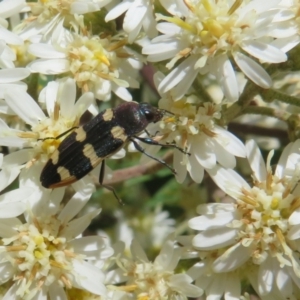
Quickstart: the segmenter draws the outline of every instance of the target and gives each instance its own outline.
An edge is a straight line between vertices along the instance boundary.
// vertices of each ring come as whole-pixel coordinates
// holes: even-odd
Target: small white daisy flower
[[[14,62],[16,59],[16,54],[11,47],[10,47],[6,44],[4,40],[0,40],[0,68],[14,68],[15,66]]]
[[[265,164],[258,148],[252,140],[246,144],[248,158],[253,174],[253,186],[251,186],[233,170],[223,168],[219,166],[207,171],[218,186],[236,201],[232,203],[215,203],[199,205],[197,212],[202,215],[189,221],[189,226],[193,229],[201,231],[193,238],[193,246],[202,251],[217,251],[223,249],[216,257],[212,267],[213,271],[217,273],[230,272],[244,267],[246,263],[259,267],[256,279],[257,291],[263,295],[270,293],[278,278],[283,275],[276,272],[281,269],[289,275],[287,284],[299,284],[300,280],[299,245],[300,238],[299,215],[300,208],[299,195],[299,175],[300,155],[292,152],[299,152],[299,140],[285,148],[274,173],[270,164],[273,152],[269,154],[267,163]]]
[[[27,200],[31,197],[35,190],[30,187],[20,187],[16,189],[3,193],[2,191],[7,187],[15,180],[19,173],[19,167],[15,165],[13,166],[3,167],[4,155],[0,152],[0,193],[1,191],[0,200],[0,222],[2,225],[2,219],[6,219],[13,218],[20,215],[24,212],[26,208],[26,204]],[[3,226],[5,227],[4,223],[7,223],[4,220]]]
[[[158,32],[156,28],[157,23],[154,16],[155,11],[155,6],[158,6],[160,4],[167,10],[171,13],[175,11],[182,10],[187,10],[185,4],[180,0],[175,0],[171,1],[167,0],[160,0],[159,4],[152,0],[122,0],[119,4],[119,1],[116,6],[110,8],[105,18],[105,21],[108,22],[119,17],[124,13],[123,27],[124,31],[128,34],[128,39],[129,43],[133,43],[138,36],[139,38],[139,33],[142,32],[146,34],[147,38],[153,38],[157,36]]]
[[[26,5],[26,0],[17,0],[13,1],[9,0],[4,0],[0,2],[0,68],[14,68],[15,66],[14,62],[16,61],[17,57],[16,52],[15,54],[14,48],[23,45],[23,41],[21,37],[9,30],[8,31],[9,24],[6,19],[12,17],[21,12],[21,11]]]
[[[290,299],[297,299],[300,294],[300,290],[299,285],[300,279],[295,274],[290,266],[281,266],[277,263],[273,263],[272,259],[269,258],[266,264],[268,268],[252,267],[247,268],[246,272],[248,279],[252,286],[260,297],[260,299],[264,300],[283,299],[281,300]],[[263,284],[259,282],[258,277],[266,282]]]
[[[27,85],[23,82],[20,81],[24,79],[30,75],[30,73],[29,69],[25,68],[11,68],[9,69],[1,69],[0,72],[0,100],[1,102],[3,98],[4,100],[4,94],[7,90],[10,91],[17,89],[22,89],[20,90],[26,91],[27,89]],[[5,111],[0,111],[3,112]]]
[[[155,300],[180,299],[188,299],[188,297],[198,297],[202,295],[202,289],[199,288],[193,285],[191,277],[182,273],[176,274],[174,271],[180,258],[180,249],[175,247],[173,241],[169,240],[165,242],[160,253],[153,262],[149,261],[145,253],[137,241],[133,240],[131,248],[132,259],[123,257],[117,258],[116,262],[123,272],[126,279],[126,285],[118,287],[121,290],[131,292],[135,299],[151,299]]]
[[[174,151],[174,167],[177,173],[176,177],[179,182],[183,182],[188,172],[193,180],[198,183],[202,181],[204,174],[204,170],[213,168],[218,163],[227,168],[234,168],[236,163],[235,156],[240,157],[245,157],[246,153],[245,147],[241,141],[227,130],[216,124],[221,117],[221,106],[211,103],[202,103],[196,96],[193,95],[182,98],[181,100],[175,101],[170,98],[164,97],[159,101],[159,107],[168,111],[173,114],[164,118],[156,127],[151,130],[154,133],[158,131],[158,136],[161,136],[160,143],[174,143],[181,148],[190,154],[185,154],[177,150]]]
[[[29,212],[24,223],[17,219],[12,220],[6,229],[1,231],[1,269],[6,271],[0,274],[2,284],[11,280],[14,281],[4,298],[14,294],[14,299],[22,299],[27,300],[44,295],[50,299],[55,299],[59,296],[66,300],[66,290],[73,288],[83,289],[97,295],[106,295],[106,288],[104,284],[105,275],[94,263],[105,260],[113,254],[112,248],[108,247],[100,236],[75,238],[85,230],[95,216],[99,214],[100,210],[96,210],[79,218],[74,218],[88,199],[82,190],[76,194],[61,211],[57,199],[43,199],[36,207],[36,214]]]
[[[90,107],[94,100],[92,93],[86,93],[81,96],[76,103],[76,86],[74,80],[68,79],[61,81],[49,82],[40,95],[40,100],[44,102],[49,116],[48,118],[39,106],[25,91],[18,88],[12,89],[6,89],[4,96],[8,107],[26,123],[31,127],[31,131],[25,131],[9,128],[5,122],[0,119],[0,145],[10,147],[22,148],[23,149],[9,154],[6,158],[6,165],[16,165],[29,167],[34,166],[36,161],[41,162],[37,166],[40,172],[41,165],[45,163],[57,148],[65,136],[58,139],[56,137],[71,129],[79,125],[79,120],[82,114]],[[40,176],[34,176],[35,180]]]
[[[42,39],[45,41],[50,41],[53,36],[60,34],[64,31],[63,25],[68,27],[73,23],[77,23],[81,19],[76,16],[99,11],[104,6],[108,4],[111,0],[69,0],[65,1],[57,0],[51,0],[47,1],[39,0],[37,1],[32,1],[27,3],[31,10],[29,17],[24,19],[23,21],[15,30],[22,39],[25,40],[38,35],[42,35]]]
[[[16,120],[14,111],[8,106],[4,99],[4,95],[7,90],[11,90],[12,91],[16,89],[20,89],[25,92],[27,89],[27,84],[21,81],[30,75],[29,69],[23,68],[10,68],[8,69],[1,69],[0,72],[0,110],[1,118],[6,121],[6,125],[11,125],[15,129],[25,128],[25,123],[21,120]],[[1,136],[1,130],[0,133]],[[1,45],[1,40],[0,43]]]
[[[214,75],[220,84],[228,101],[236,101],[240,95],[235,71],[230,59],[232,58],[243,73],[256,84],[264,88],[270,88],[272,80],[262,66],[251,57],[267,63],[278,63],[286,61],[287,57],[284,51],[276,47],[272,42],[277,36],[275,35],[273,23],[281,25],[280,15],[287,11],[289,20],[294,17],[289,9],[280,8],[278,4],[279,0],[271,0],[263,3],[259,0],[251,1],[238,1],[224,0],[220,1],[210,0],[192,0],[183,1],[187,9],[180,12],[172,11],[176,14],[170,17],[157,14],[158,20],[167,21],[158,24],[157,28],[162,34],[154,39],[143,48],[143,54],[148,55],[148,61],[155,62],[170,60],[166,67],[171,71],[159,85],[160,92],[166,92],[176,86],[176,99],[181,98],[187,91],[199,73],[203,74],[208,72]],[[284,37],[287,44],[289,37],[295,47],[294,38],[297,29],[294,23],[290,21],[289,26],[282,26],[281,35],[278,39]],[[282,21],[286,25],[286,18]]]
[[[29,46],[29,52],[36,56],[41,58],[30,63],[27,67],[33,72],[37,72],[43,74],[66,74],[70,77],[74,78],[79,88],[84,92],[92,92],[97,99],[108,101],[111,97],[111,92],[113,92],[122,99],[128,101],[132,100],[132,97],[126,88],[137,88],[139,85],[137,80],[135,79],[142,64],[134,58],[134,52],[124,47],[127,40],[121,37],[109,38],[101,38],[98,36],[88,37],[73,33],[69,35],[69,39],[65,45],[55,44],[33,44]]]
[[[244,275],[242,271],[236,272],[231,272],[217,273],[213,271],[213,263],[218,253],[213,251],[208,253],[202,253],[201,258],[201,262],[196,263],[193,267],[188,270],[187,273],[195,281],[195,285],[204,290],[204,293],[208,299],[215,297],[221,300],[224,296],[224,299],[239,300],[241,296],[241,282],[246,283]]]
[[[23,40],[16,34],[7,29],[9,25],[8,21],[6,19],[13,16],[21,11],[26,5],[26,1],[24,0],[13,0],[15,1],[8,0],[4,0],[0,2],[0,35],[1,39],[0,46],[0,65],[1,67],[2,56],[11,57],[13,54],[8,46],[6,46],[6,43],[10,45],[19,45],[23,44]]]
[[[274,22],[269,26],[272,28],[273,36],[278,38],[271,42],[271,44],[286,53],[293,48],[299,43],[300,38],[299,34],[300,24],[300,19],[298,13],[300,8],[300,4],[298,0],[283,0],[279,2],[279,7],[284,8],[281,12],[285,13],[279,13],[276,17]],[[289,34],[286,33],[289,32]]]
[[[118,211],[114,214],[118,219],[116,230],[117,232],[117,240],[122,241],[126,244],[126,249],[128,249],[134,237],[138,239],[141,245],[145,249],[149,249],[153,250],[160,249],[166,239],[175,229],[175,220],[170,218],[168,211],[162,211],[161,207],[159,206],[152,212],[141,213],[135,216],[129,218],[124,215],[122,211]]]
[[[117,4],[114,8],[110,9],[108,13],[105,18],[106,23],[107,22],[117,18],[125,12],[125,16],[123,22],[123,27],[124,31],[128,34],[128,39],[129,43],[134,42],[143,27],[143,29],[149,38],[153,38],[157,35],[156,24],[153,11],[154,5],[153,1],[145,0],[134,1],[130,0],[123,0],[122,2]]]

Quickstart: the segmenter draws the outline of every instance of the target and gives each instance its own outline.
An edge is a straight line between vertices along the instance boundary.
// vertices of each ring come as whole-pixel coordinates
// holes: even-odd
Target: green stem
[[[254,114],[267,116],[276,118],[284,122],[288,122],[286,121],[290,118],[291,114],[285,111],[277,110],[272,108],[266,107],[253,106],[249,106],[243,110],[243,114]]]
[[[283,93],[277,90],[271,89],[267,90],[263,90],[261,93],[261,97],[262,96],[265,102],[271,102],[275,100],[278,100],[285,103],[297,106],[300,106],[300,99],[296,97]]]
[[[227,125],[227,124],[238,116],[242,114],[244,109],[248,106],[253,99],[253,97],[259,93],[261,89],[261,88],[256,85],[252,82],[248,81],[238,101],[236,102],[231,106],[224,112],[222,120],[222,124],[223,126]]]
[[[26,82],[28,86],[27,92],[31,97],[37,101],[38,97],[38,83],[39,75],[36,73],[32,73],[26,80]]]

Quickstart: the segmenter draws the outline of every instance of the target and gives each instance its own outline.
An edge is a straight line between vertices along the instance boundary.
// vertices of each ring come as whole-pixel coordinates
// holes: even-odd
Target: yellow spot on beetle
[[[51,158],[53,165],[56,165],[58,163],[59,157],[59,151],[57,150],[55,151],[54,152],[51,157]]]
[[[107,109],[103,115],[104,122],[105,121],[111,121],[113,117],[113,113],[112,109]]]
[[[92,162],[93,158],[98,157],[96,153],[92,144],[86,144],[84,147],[83,152],[84,156],[91,160]]]
[[[84,156],[88,158],[90,160],[90,164],[91,164],[93,168],[97,166],[104,158],[103,157],[99,157],[95,151],[93,145],[91,144],[86,144],[84,147],[83,152]]]
[[[123,128],[119,126],[116,126],[111,129],[111,133],[113,137],[113,138],[117,139],[121,139],[124,143],[127,139],[127,135],[124,132],[124,128]]]
[[[62,181],[67,178],[70,178],[71,176],[70,172],[69,171],[69,170],[62,166],[59,166],[57,169],[58,174],[59,174]]]
[[[81,142],[83,142],[86,138],[86,131],[82,128],[84,127],[80,127],[75,131],[76,133],[76,138],[75,136],[76,141]]]

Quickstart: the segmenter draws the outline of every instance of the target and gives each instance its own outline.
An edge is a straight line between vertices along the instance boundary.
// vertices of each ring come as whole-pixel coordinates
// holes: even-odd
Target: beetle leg
[[[39,142],[39,140],[44,141],[50,139],[54,139],[56,140],[62,137],[75,129],[79,128],[80,127],[77,126],[73,127],[67,130],[59,135],[55,137],[47,137],[42,139],[38,139]]]
[[[190,155],[190,153],[186,152],[186,151],[175,144],[162,144],[156,141],[151,138],[145,138],[141,137],[135,136],[133,137],[147,144],[159,146],[170,148],[174,148],[178,150],[184,154],[186,154]]]
[[[151,155],[146,152],[145,151],[145,150],[133,139],[137,137],[129,137],[129,139],[134,145],[135,149],[149,157],[165,166],[171,170],[173,174],[177,174],[175,169],[173,168],[164,161]]]
[[[105,174],[105,160],[103,160],[101,164],[101,166],[99,176],[99,182],[101,186],[102,186],[113,193],[115,197],[121,205],[125,205],[124,204],[120,198],[118,196],[114,188],[111,186],[103,184],[103,182]]]

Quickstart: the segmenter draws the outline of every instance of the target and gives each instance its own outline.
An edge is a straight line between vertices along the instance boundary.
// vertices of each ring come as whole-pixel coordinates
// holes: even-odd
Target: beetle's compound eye
[[[150,123],[154,122],[154,123],[162,119],[163,115],[161,111],[158,109],[154,107],[149,104],[147,104],[143,103],[142,105],[141,103],[142,109],[142,110],[148,122]]]
[[[152,110],[154,109],[148,110],[150,109],[146,109],[145,108],[144,113],[146,117],[149,122],[153,122],[154,118],[155,120],[155,115],[156,115],[154,111]]]

